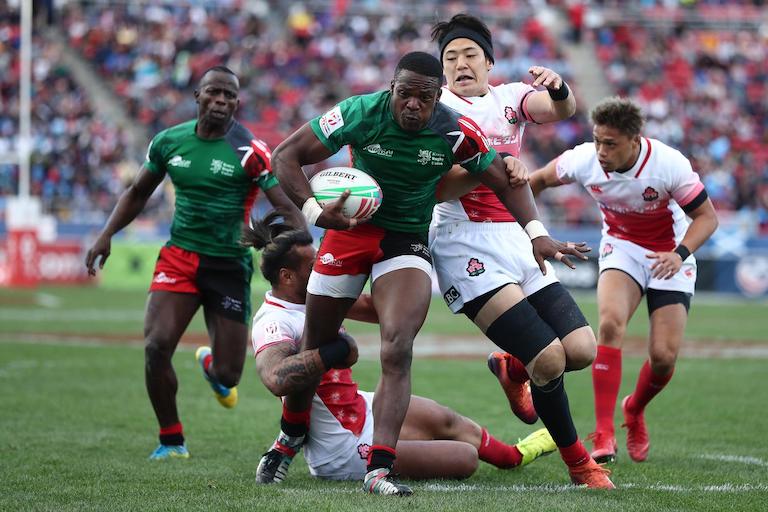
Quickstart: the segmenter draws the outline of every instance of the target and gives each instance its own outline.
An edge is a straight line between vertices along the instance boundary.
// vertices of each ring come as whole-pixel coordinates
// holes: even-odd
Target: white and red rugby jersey
[[[605,172],[599,164],[594,142],[584,143],[563,153],[556,161],[556,173],[562,183],[576,182],[582,185],[598,203],[603,220],[602,233],[630,241],[652,251],[672,251],[687,231],[688,222],[682,209],[701,194],[704,188],[697,173],[693,171],[689,160],[678,151],[657,140],[642,137],[639,158],[633,167],[625,172]]]
[[[465,97],[458,95],[443,87],[440,101],[473,120],[481,128],[490,144],[498,152],[506,152],[516,157],[519,156],[525,124],[532,121],[526,109],[526,102],[529,95],[536,91],[532,87],[521,82],[489,86],[489,92],[483,96]],[[436,224],[461,221],[484,222],[514,222],[513,217],[488,187],[480,185],[471,192],[457,200],[440,203],[434,208],[433,221]]]
[[[366,405],[364,397],[358,391],[358,385],[352,378],[352,370],[348,369],[331,369],[324,374],[313,398],[310,423],[310,432],[323,432],[322,436],[309,436],[309,440],[304,447],[305,458],[310,465],[315,466],[324,464],[334,459],[341,453],[356,449],[356,439],[346,434],[345,430],[359,436],[365,424],[366,414]],[[298,350],[304,326],[305,312],[305,305],[292,303],[275,298],[268,290],[263,304],[254,315],[252,331],[252,344],[256,355],[264,349],[279,343],[289,343]]]

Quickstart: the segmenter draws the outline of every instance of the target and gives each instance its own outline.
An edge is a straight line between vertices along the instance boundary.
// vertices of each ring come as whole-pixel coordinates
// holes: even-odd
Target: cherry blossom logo
[[[513,108],[507,105],[504,109],[504,115],[507,120],[509,124],[516,124],[518,121],[517,114]]]
[[[466,269],[469,275],[473,277],[477,276],[485,272],[484,264],[476,258],[470,258],[468,265]]]
[[[371,445],[363,443],[357,446],[357,450],[361,459],[366,460],[367,460],[371,449]]]
[[[649,186],[644,191],[642,195],[644,200],[648,202],[654,201],[658,199],[659,197],[659,193],[653,188]]]

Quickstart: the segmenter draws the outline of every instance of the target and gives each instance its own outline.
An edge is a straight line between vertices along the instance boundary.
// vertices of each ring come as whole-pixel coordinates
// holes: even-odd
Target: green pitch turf
[[[256,486],[254,476],[258,459],[275,435],[281,406],[258,384],[252,360],[247,363],[236,410],[221,409],[200,374],[191,350],[181,349],[174,359],[180,382],[179,405],[192,458],[158,463],[146,460],[156,443],[156,425],[143,385],[143,351],[139,346],[22,343],[6,340],[0,344],[0,483],[0,510],[144,510],[351,511],[370,510],[447,511],[537,510],[610,511],[645,510],[764,510],[768,499],[768,423],[764,409],[768,396],[764,383],[765,359],[681,360],[672,384],[646,411],[653,443],[648,462],[641,464],[630,463],[623,448],[623,432],[619,432],[619,461],[612,466],[617,492],[591,491],[569,487],[565,467],[557,455],[548,456],[519,471],[501,471],[482,463],[476,475],[462,482],[431,481],[414,483],[415,496],[403,499],[366,496],[355,483],[327,483],[311,479],[300,456],[292,466],[287,481],[280,485]],[[510,414],[501,391],[481,360],[415,360],[413,392],[432,397],[487,426],[494,436],[515,441],[535,428],[524,425]],[[592,425],[589,371],[567,375],[570,400],[579,432],[586,436]],[[372,389],[379,374],[376,362],[362,360],[354,370],[363,389]],[[627,358],[622,393],[628,392],[641,360]]]
[[[0,334],[67,334],[112,335],[142,339],[143,310],[147,295],[145,290],[112,290],[95,287],[48,287],[35,290],[18,290],[0,289]],[[751,301],[731,298],[717,299],[698,295],[694,299],[686,333],[686,340],[723,343],[768,343],[767,301]],[[461,315],[452,315],[440,297],[435,297],[422,332],[426,334],[457,336],[477,336],[477,329]],[[629,326],[627,336],[646,339],[648,330],[647,310],[643,301]],[[574,295],[591,324],[595,329],[598,324],[594,293],[581,293]],[[262,279],[255,279],[253,289],[254,310],[261,303],[266,284]],[[354,333],[371,333],[379,331],[376,325],[349,322],[348,328]],[[206,331],[199,313],[188,332],[202,334]]]

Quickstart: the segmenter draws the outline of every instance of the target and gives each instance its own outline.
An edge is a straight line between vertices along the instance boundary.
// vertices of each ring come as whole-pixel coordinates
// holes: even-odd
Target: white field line
[[[729,455],[706,454],[704,455],[700,455],[699,458],[709,460],[732,463],[733,462],[749,465],[755,465],[761,467],[768,467],[768,462],[756,457],[749,456]]]
[[[543,484],[539,485],[489,485],[458,483],[454,484],[439,483],[420,484],[411,485],[415,492],[453,493],[476,492],[535,492],[550,493],[573,492],[592,492],[586,489],[572,485]],[[625,489],[658,491],[673,493],[755,493],[768,491],[768,484],[719,484],[688,486],[681,485],[626,483],[617,483],[617,490]],[[296,495],[313,494],[356,494],[361,492],[356,482],[353,487],[327,487],[308,490],[302,489],[280,488],[282,494]]]
[[[484,358],[497,348],[483,336],[461,338],[440,336],[427,334],[419,334],[414,343],[413,352],[415,357],[424,358]],[[136,310],[60,310],[34,311],[19,309],[23,314],[16,315],[14,310],[0,309],[0,322],[10,320],[30,322],[45,322],[48,327],[51,322],[62,323],[91,320],[96,316],[101,321],[125,322],[142,321],[144,311]],[[0,333],[0,341],[21,341],[33,343],[61,343],[87,345],[114,344],[115,342],[142,343],[144,339],[139,328],[134,334],[108,336],[46,333]],[[747,358],[768,359],[768,345],[763,345],[728,347],[721,345],[713,346],[691,344],[682,348],[680,357],[728,359]],[[379,356],[380,343],[378,335],[366,333],[355,336],[359,349],[360,359],[377,360]]]

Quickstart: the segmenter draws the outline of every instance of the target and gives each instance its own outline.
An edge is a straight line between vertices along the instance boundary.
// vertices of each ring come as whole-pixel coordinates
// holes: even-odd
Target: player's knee
[[[172,346],[170,343],[166,343],[155,337],[150,337],[146,339],[145,350],[145,363],[148,368],[162,367],[163,366],[169,365],[173,354]]]
[[[536,385],[540,387],[545,385],[551,381],[556,379],[565,372],[565,352],[562,345],[558,342],[553,342],[539,353],[534,363],[534,367],[531,373],[531,381]]]
[[[407,373],[410,369],[412,358],[412,350],[413,338],[406,336],[396,336],[388,337],[382,336],[380,355],[382,371],[386,372]]]
[[[650,352],[650,365],[653,372],[658,375],[666,375],[673,371],[677,357],[677,352],[667,347],[653,347]]]
[[[594,333],[590,326],[584,326],[574,331],[568,335],[562,340],[562,344],[565,350],[566,362],[566,369],[571,371],[583,369],[592,364],[596,356],[597,350],[597,345]]]
[[[475,447],[468,443],[458,443],[455,452],[454,465],[450,477],[457,479],[466,479],[473,475],[477,470],[479,463],[479,458],[477,450]]]
[[[619,347],[620,345],[626,330],[626,324],[611,316],[606,316],[600,319],[599,334],[600,344]]]

